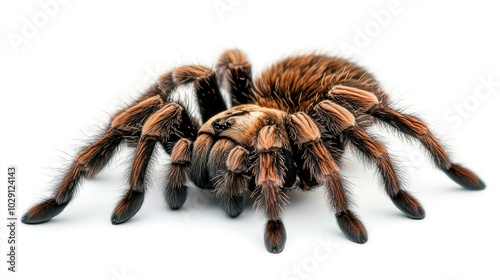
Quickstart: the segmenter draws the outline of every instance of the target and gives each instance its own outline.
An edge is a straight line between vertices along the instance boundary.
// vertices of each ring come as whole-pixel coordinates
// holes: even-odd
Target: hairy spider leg
[[[239,169],[235,166],[235,170],[232,169],[228,170],[229,166],[234,166],[234,163],[228,163],[230,152],[238,146],[231,138],[219,138],[212,127],[204,131],[202,127],[197,138],[193,144],[192,161],[190,172],[190,178],[196,186],[202,189],[209,189],[214,191],[219,204],[226,212],[229,216],[234,217],[238,216],[243,209],[243,197],[230,197],[226,196],[225,191],[233,193],[232,188],[238,188],[241,186],[226,186],[226,183],[241,183],[241,181],[236,182],[231,182],[229,178],[222,179],[221,177],[234,175],[234,179],[239,178],[237,174]],[[233,200],[228,202],[224,201],[225,198]],[[227,208],[232,205],[234,207]]]
[[[97,140],[85,148],[78,154],[73,163],[60,182],[55,190],[54,198],[50,198],[34,206],[23,216],[22,221],[27,224],[34,224],[46,222],[62,212],[68,204],[76,192],[82,178],[91,178],[97,174],[106,164],[110,159],[116,149],[123,140],[132,143],[136,143],[139,139],[142,125],[151,114],[163,106],[164,101],[168,99],[168,95],[174,87],[171,73],[159,77],[158,82],[152,86],[140,97],[133,104],[114,115],[109,129]]]
[[[383,145],[374,139],[356,123],[354,115],[345,108],[328,100],[324,100],[315,106],[312,113],[314,120],[324,128],[326,133],[332,135],[338,135],[342,134],[346,139],[347,143],[352,145],[360,159],[375,165],[386,192],[396,206],[410,218],[421,219],[425,217],[425,212],[419,202],[407,192],[402,189],[400,180],[401,176],[396,167],[391,159],[387,150]]]
[[[172,210],[177,210],[186,202],[188,187],[185,185],[189,177],[189,169],[191,165],[192,152],[193,142],[185,137],[176,142],[172,150],[171,157],[172,160],[167,172],[167,181],[164,187],[163,192],[164,197],[167,204]]]
[[[194,184],[198,187],[202,189],[212,189],[213,187],[208,171],[209,161],[209,157],[211,149],[214,144],[215,140],[212,134],[204,133],[199,133],[198,137],[193,145],[193,155],[191,167],[190,172],[190,177]]]
[[[255,148],[255,153],[252,159],[252,173],[254,174],[256,187],[251,196],[256,198],[254,205],[255,208],[262,207],[264,215],[267,217],[267,222],[265,227],[264,242],[267,250],[272,253],[278,253],[283,250],[286,242],[286,231],[281,217],[285,207],[288,202],[285,185],[293,184],[295,182],[287,182],[287,175],[286,156],[283,152],[284,149],[291,149],[287,145],[280,130],[276,124],[263,126],[258,133]]]
[[[218,89],[216,76],[213,70],[200,66],[185,66],[175,69],[170,73],[160,76],[158,82],[152,86],[135,102],[129,107],[121,111],[115,115],[109,129],[97,140],[81,151],[77,156],[56,189],[54,197],[47,199],[31,208],[22,218],[23,223],[32,224],[45,222],[62,212],[74,195],[82,178],[92,178],[105,166],[122,140],[134,143],[139,141],[143,125],[150,116],[171,101],[171,94],[178,85],[193,82],[198,96],[198,101],[202,108],[200,108],[202,119],[206,120],[212,115],[227,108]],[[134,205],[140,206],[141,197],[136,195],[130,197],[130,201],[135,201]],[[169,152],[171,148],[163,146]]]
[[[186,110],[180,105],[176,103],[169,103],[148,118],[143,127],[141,136],[135,154],[129,179],[129,189],[124,194],[121,200],[117,205],[114,210],[111,220],[113,224],[119,224],[128,220],[136,214],[141,207],[147,187],[148,167],[152,157],[156,143],[159,142],[170,151],[172,150],[170,147],[174,146],[176,142],[185,143],[189,141],[184,147],[189,147],[190,141],[194,140],[196,132],[196,128],[193,124]],[[180,164],[184,156],[179,155],[181,149],[179,149],[173,156],[173,164]],[[185,193],[185,189],[179,191]],[[173,180],[179,179],[174,176]]]
[[[244,208],[245,203],[244,198],[244,194],[249,188],[251,176],[248,174],[249,166],[249,151],[242,146],[238,145],[230,149],[227,155],[225,165],[215,178],[214,191],[218,203],[230,217],[236,217],[240,215]]]
[[[481,190],[486,187],[483,181],[473,172],[467,168],[452,162],[443,146],[430,130],[428,126],[421,120],[415,116],[402,113],[391,108],[384,102],[380,102],[374,93],[350,86],[337,85],[332,88],[328,94],[331,100],[341,105],[346,104],[350,107],[370,115],[380,120],[383,125],[392,128],[406,136],[418,140],[429,154],[436,166],[443,171],[455,182],[465,188],[471,190]]]
[[[186,109],[177,103],[173,102],[168,104],[150,117],[144,124],[133,162],[129,179],[129,188],[115,208],[111,220],[113,224],[119,224],[128,220],[138,212],[142,205],[147,187],[147,173],[150,160],[151,161],[156,143],[159,142],[164,148],[168,154],[172,154],[172,165],[169,169],[169,177],[164,189],[165,198],[170,208],[177,209],[181,207],[187,198],[187,186],[185,186],[190,161],[191,149],[191,144],[196,138],[197,125]],[[215,71],[206,67],[194,65],[178,67],[171,72],[172,90],[179,86],[193,83],[203,123],[213,115],[227,109],[218,87]],[[182,139],[182,143],[175,144]]]
[[[303,159],[300,163],[299,169],[309,170],[308,174],[312,177],[308,180],[326,184],[325,185],[329,203],[335,214],[338,225],[342,232],[352,241],[358,243],[365,243],[368,239],[367,231],[362,223],[350,208],[351,202],[340,174],[340,171],[321,139],[321,135],[320,130],[312,118],[301,111],[290,116],[288,127],[290,136],[298,151],[302,153],[301,158]]]
[[[251,65],[242,51],[235,49],[224,52],[219,58],[217,66],[217,73],[219,80],[219,84],[231,94],[232,99],[232,103],[234,106],[244,104],[253,103],[252,97],[253,83],[252,78]]]
[[[22,222],[28,224],[34,224],[46,222],[63,211],[73,197],[83,178],[91,178],[97,174],[106,164],[110,159],[114,151],[125,138],[134,138],[141,133],[137,128],[142,125],[148,116],[160,108],[164,101],[158,96],[154,96],[144,100],[124,110],[115,117],[112,122],[109,129],[96,141],[85,148],[77,155],[69,169],[58,185],[53,196],[34,206],[22,217]]]

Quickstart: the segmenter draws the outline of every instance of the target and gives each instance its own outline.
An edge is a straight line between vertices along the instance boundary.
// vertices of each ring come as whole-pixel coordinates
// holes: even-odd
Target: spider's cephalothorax
[[[338,165],[346,145],[351,145],[361,159],[373,164],[390,199],[408,218],[424,219],[425,213],[419,202],[402,188],[400,177],[384,145],[371,137],[363,128],[375,124],[380,124],[419,141],[428,152],[437,167],[445,172],[454,181],[467,189],[476,190],[485,189],[485,184],[472,171],[451,161],[446,151],[424,122],[417,117],[400,112],[391,107],[386,94],[372,76],[363,69],[343,59],[316,54],[289,57],[273,65],[252,81],[251,67],[244,54],[238,50],[229,50],[222,54],[215,70],[201,66],[181,66],[164,75],[133,104],[115,115],[108,128],[99,139],[81,151],[59,183],[52,197],[31,208],[23,217],[22,222],[30,224],[46,222],[61,212],[73,197],[81,180],[95,176],[106,164],[118,146],[125,141],[131,141],[137,145],[129,179],[130,187],[116,207],[111,219],[113,224],[123,223],[135,215],[142,205],[146,188],[147,169],[155,147],[158,142],[172,158],[164,191],[165,198],[171,209],[179,209],[185,201],[187,194],[186,184],[190,179],[198,187],[212,190],[221,206],[231,218],[238,216],[244,208],[244,193],[250,191],[257,207],[261,208],[267,219],[264,238],[267,250],[276,254],[285,247],[286,234],[281,215],[288,201],[287,191],[296,188],[307,190],[323,185],[341,231],[352,241],[362,243],[367,241],[367,230],[351,209],[351,203],[345,189]],[[172,99],[172,94],[179,85],[194,85],[203,124],[201,128],[188,109]],[[233,107],[228,109],[223,99],[219,86],[230,94]]]

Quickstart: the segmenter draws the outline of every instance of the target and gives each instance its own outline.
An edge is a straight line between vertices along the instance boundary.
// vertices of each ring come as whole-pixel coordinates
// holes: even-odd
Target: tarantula
[[[317,54],[288,57],[272,65],[253,81],[250,64],[244,53],[238,50],[229,50],[222,54],[215,69],[197,65],[181,66],[159,77],[158,81],[130,106],[115,114],[106,131],[78,154],[58,185],[52,197],[34,206],[23,216],[22,221],[28,224],[43,223],[58,215],[70,202],[82,180],[94,177],[108,162],[119,145],[124,141],[136,145],[129,181],[129,187],[115,208],[111,220],[113,224],[120,224],[132,218],[143,204],[147,183],[148,166],[157,142],[171,157],[171,163],[167,170],[168,179],[164,189],[164,196],[171,209],[179,209],[186,200],[189,179],[199,188],[212,190],[218,202],[229,216],[237,217],[244,208],[244,195],[248,190],[255,199],[254,206],[261,208],[267,219],[264,236],[265,246],[269,252],[278,253],[285,247],[286,233],[281,215],[288,200],[287,192],[293,189],[310,190],[318,186],[324,186],[327,198],[342,232],[355,243],[366,243],[367,230],[352,209],[338,165],[347,146],[351,146],[361,159],[374,165],[389,198],[407,217],[420,220],[426,215],[420,203],[403,188],[398,171],[385,147],[364,130],[375,123],[391,128],[409,138],[418,140],[427,151],[436,166],[462,187],[472,190],[485,189],[483,181],[469,169],[452,162],[444,148],[422,120],[392,108],[387,95],[374,77],[362,68],[344,59]],[[196,94],[202,125],[187,108],[172,98],[172,94],[180,85],[192,85]],[[224,89],[230,94],[233,107],[227,108],[220,89]]]

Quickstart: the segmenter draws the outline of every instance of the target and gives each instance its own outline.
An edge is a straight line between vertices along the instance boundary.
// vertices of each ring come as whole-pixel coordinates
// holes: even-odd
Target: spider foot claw
[[[244,209],[244,205],[245,201],[243,196],[237,196],[223,195],[218,197],[218,202],[222,207],[228,216],[234,218],[240,215]]]
[[[452,164],[449,169],[444,171],[451,179],[460,185],[464,188],[470,190],[482,190],[486,188],[485,183],[473,172],[467,168],[457,164]]]
[[[64,203],[58,204],[55,199],[48,199],[34,206],[22,217],[21,221],[26,224],[37,224],[46,222],[62,212],[67,205],[68,205],[69,201]]]
[[[280,253],[284,248],[286,241],[287,236],[285,228],[281,220],[271,221],[268,221],[266,226],[264,238],[266,249],[271,253]]]
[[[336,218],[339,226],[341,230],[345,235],[348,239],[356,243],[362,244],[367,242],[368,238],[367,230],[359,219],[349,210],[336,214]]]
[[[391,199],[398,209],[400,209],[404,214],[410,218],[415,219],[421,219],[425,218],[425,211],[416,198],[415,198],[406,192],[401,190],[393,197]]]
[[[185,202],[187,198],[187,189],[186,185],[181,187],[169,187],[165,189],[165,193],[164,193],[168,206],[173,210],[177,210],[182,207]]]
[[[129,190],[115,208],[113,214],[111,218],[111,222],[115,225],[123,223],[127,221],[131,218],[138,212],[141,207],[144,200],[145,193],[141,192],[137,192],[132,190]]]

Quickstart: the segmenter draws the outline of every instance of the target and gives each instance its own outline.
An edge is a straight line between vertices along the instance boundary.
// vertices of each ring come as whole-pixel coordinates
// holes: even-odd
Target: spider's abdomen
[[[281,60],[265,70],[255,81],[254,94],[255,102],[261,106],[279,109],[291,113],[302,111],[308,111],[319,101],[321,101],[332,87],[339,84],[346,85],[356,85],[361,88],[366,88],[366,90],[377,91],[378,85],[374,78],[362,68],[344,59],[322,55],[314,55],[294,56]]]

